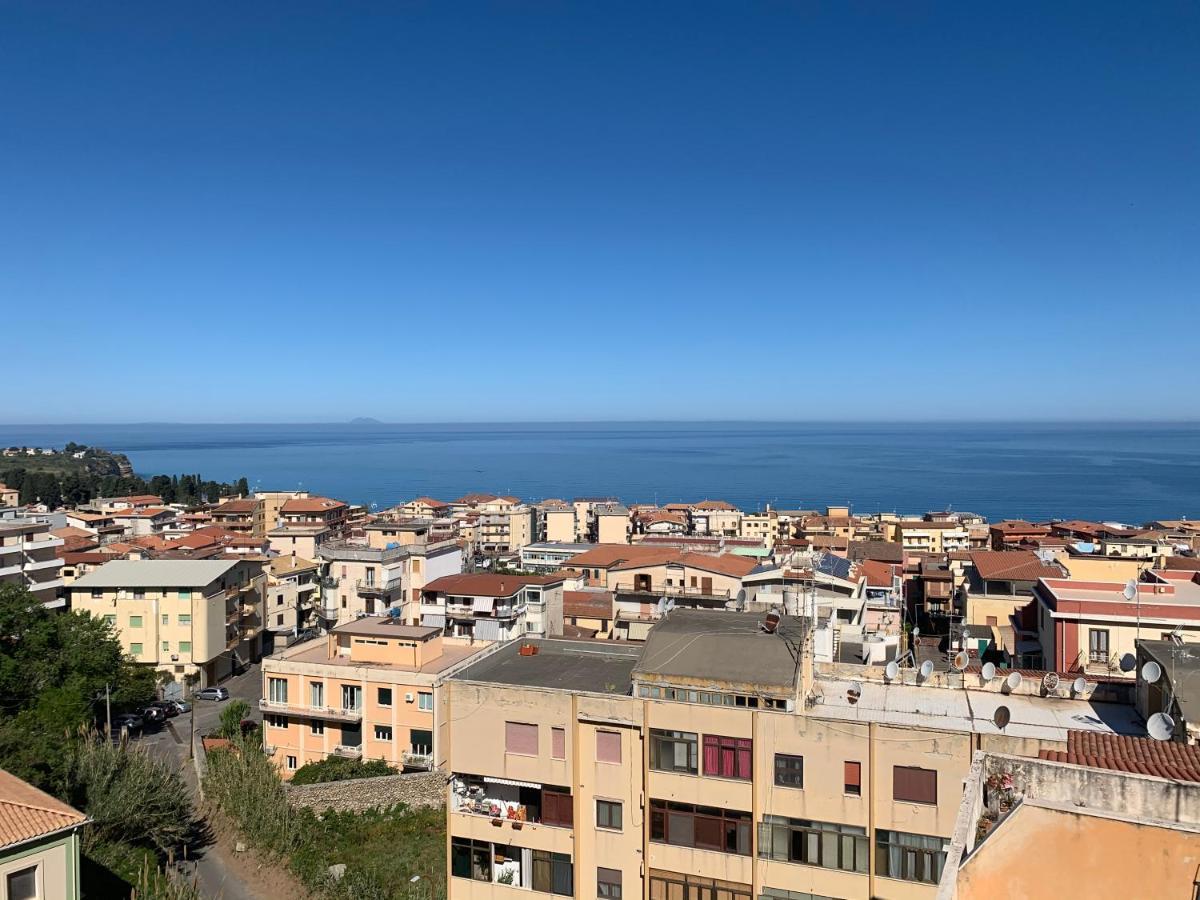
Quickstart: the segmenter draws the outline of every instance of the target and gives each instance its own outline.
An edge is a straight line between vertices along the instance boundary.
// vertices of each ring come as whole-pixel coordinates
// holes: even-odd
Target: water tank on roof
[[[386,544],[385,549],[389,550],[397,548],[401,545],[397,542],[390,542]]]

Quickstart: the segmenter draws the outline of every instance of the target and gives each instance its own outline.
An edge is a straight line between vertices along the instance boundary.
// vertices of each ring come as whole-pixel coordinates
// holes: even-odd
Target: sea
[[[0,445],[59,446],[71,440],[127,454],[140,475],[195,473],[228,482],[245,475],[253,488],[299,489],[383,508],[420,494],[449,500],[469,492],[512,494],[531,501],[599,495],[636,503],[724,499],[746,510],[815,508],[848,503],[857,512],[891,511],[913,513],[949,509],[976,512],[990,518],[1078,518],[1135,523],[1160,518],[1200,517],[1200,423],[907,423],[903,424],[614,422],[545,424],[165,424],[0,426]]]

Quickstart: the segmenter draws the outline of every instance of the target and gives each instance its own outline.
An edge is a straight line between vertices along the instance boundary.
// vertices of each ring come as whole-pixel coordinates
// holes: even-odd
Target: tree
[[[235,484],[234,492],[241,497],[248,497],[250,493],[248,482],[245,477],[240,477]]]
[[[292,779],[292,784],[302,785],[362,778],[376,777],[396,774],[398,770],[381,760],[371,760],[365,761],[335,756],[330,756],[322,760],[306,764],[295,772]]]
[[[229,702],[220,713],[218,735],[227,738],[233,738],[241,733],[241,722],[249,715],[250,707],[248,703],[241,699],[236,699]]]

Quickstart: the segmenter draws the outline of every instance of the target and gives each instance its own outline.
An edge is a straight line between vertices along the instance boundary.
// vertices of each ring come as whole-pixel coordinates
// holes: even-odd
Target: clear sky
[[[0,290],[3,360],[0,422],[333,421],[368,415],[386,421],[611,419],[1194,418],[1200,415],[1200,6],[1193,2],[773,2],[223,3],[33,3],[0,2]]]

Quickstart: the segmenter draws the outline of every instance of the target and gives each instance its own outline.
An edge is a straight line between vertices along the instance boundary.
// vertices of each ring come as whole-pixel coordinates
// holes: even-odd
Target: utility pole
[[[106,683],[106,737],[111,738],[111,685]]]

